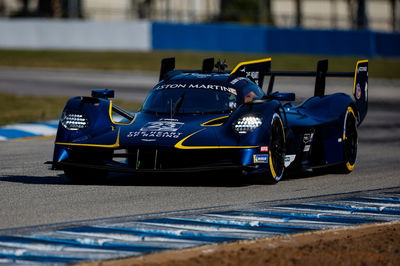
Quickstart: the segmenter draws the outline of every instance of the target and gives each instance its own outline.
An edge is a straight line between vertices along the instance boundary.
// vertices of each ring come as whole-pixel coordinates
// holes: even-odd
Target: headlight
[[[89,126],[89,122],[87,118],[84,114],[76,112],[71,112],[65,111],[67,112],[63,112],[60,121],[63,127],[67,129],[68,130],[78,130],[86,128]]]
[[[256,116],[244,116],[240,118],[235,122],[233,123],[233,127],[236,132],[240,134],[245,134],[251,132],[260,126],[261,126],[262,122],[261,118]]]

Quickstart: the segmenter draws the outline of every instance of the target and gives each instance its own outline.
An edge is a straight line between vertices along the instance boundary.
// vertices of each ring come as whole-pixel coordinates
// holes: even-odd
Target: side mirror
[[[114,98],[115,92],[114,94],[114,90],[106,89],[95,89],[97,90],[92,90],[91,95],[92,97],[97,98],[103,98],[105,99]]]
[[[273,99],[280,101],[295,101],[295,93],[285,93],[275,92],[269,95],[268,96]]]

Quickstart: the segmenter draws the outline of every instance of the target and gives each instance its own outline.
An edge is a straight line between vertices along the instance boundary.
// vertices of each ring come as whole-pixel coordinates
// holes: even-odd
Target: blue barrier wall
[[[152,45],[153,49],[170,50],[188,50],[211,51],[216,51],[239,52],[246,51],[265,53],[266,41],[265,37],[266,28],[253,26],[225,25],[220,26],[213,24],[177,24],[153,23],[152,30]]]
[[[386,56],[393,56],[397,57],[400,56],[400,34],[380,33],[375,33],[376,45],[376,53],[377,55]]]
[[[339,55],[382,56],[400,56],[400,34],[392,33],[379,33],[368,31],[317,30],[293,29],[281,29],[270,27],[215,24],[181,24],[153,23],[152,30],[152,48],[155,50],[185,50],[208,51],[243,52],[266,53],[285,53],[308,54]]]
[[[364,31],[339,31],[317,30],[289,29],[281,29],[271,28],[266,31],[267,35],[267,46],[264,52],[273,53],[285,53],[308,54],[350,55],[358,55],[369,56],[374,54],[373,45],[370,40],[370,32]]]

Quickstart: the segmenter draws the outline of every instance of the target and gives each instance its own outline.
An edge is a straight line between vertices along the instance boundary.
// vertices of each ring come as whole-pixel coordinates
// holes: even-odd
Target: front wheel
[[[269,146],[269,150],[268,152],[269,156],[268,160],[269,170],[267,174],[267,178],[266,182],[274,184],[280,181],[284,173],[285,167],[285,162],[286,142],[284,125],[280,116],[278,113],[274,113],[271,122],[271,126]]]

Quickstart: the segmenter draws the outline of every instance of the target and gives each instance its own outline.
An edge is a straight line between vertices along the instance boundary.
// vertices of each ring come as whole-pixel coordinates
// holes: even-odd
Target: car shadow
[[[252,185],[251,181],[242,177],[238,174],[214,173],[197,173],[175,174],[145,174],[141,175],[111,174],[103,183],[107,185],[134,186],[162,186],[193,187],[238,187]]]
[[[284,176],[282,181],[288,181],[293,180],[310,178],[314,177],[321,176],[328,174],[329,173],[318,173],[311,171],[305,171],[301,172],[295,171],[297,172],[291,172],[285,173],[285,176]]]
[[[10,175],[0,176],[0,182],[8,182],[39,185],[79,185],[86,186],[90,185],[113,186],[158,186],[169,187],[173,186],[178,187],[242,187],[254,185],[271,185],[271,183],[267,184],[262,176],[252,175],[242,175],[236,172],[231,172],[221,171],[219,172],[191,173],[169,174],[128,174],[110,173],[106,179],[83,182],[73,182],[61,173],[55,176],[40,176],[18,175]],[[317,174],[310,171],[301,173],[289,173],[279,182],[288,182],[299,179],[310,178],[325,175],[320,173]]]
[[[27,184],[48,185],[62,185],[70,183],[67,177],[63,176],[65,175],[59,176],[52,176],[48,177],[38,176],[16,175],[7,175],[3,176],[0,176],[0,182],[9,182]]]
[[[206,173],[200,174],[196,173],[184,174],[162,174],[133,175],[125,174],[113,174],[115,173],[109,175],[106,179],[96,181],[82,182],[73,182],[70,180],[63,174],[48,177],[42,176],[14,175],[0,176],[0,182],[8,182],[39,185],[74,185],[87,186],[91,185],[112,186],[165,186],[188,187],[240,187],[253,185],[258,182],[251,177],[244,177],[237,174],[221,173]]]

